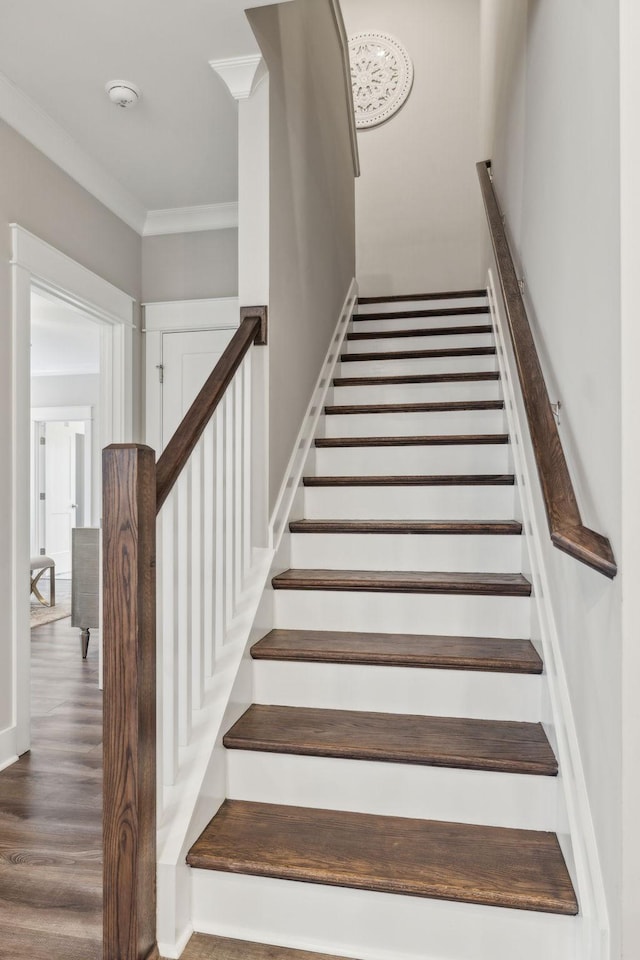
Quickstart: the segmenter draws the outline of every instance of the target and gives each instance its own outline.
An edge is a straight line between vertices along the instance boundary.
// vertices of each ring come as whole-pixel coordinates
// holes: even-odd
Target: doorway
[[[90,510],[92,525],[99,525],[99,498],[96,494],[100,471],[95,469],[95,459],[99,460],[101,447],[111,442],[131,442],[133,430],[133,322],[135,301],[131,297],[16,224],[12,224],[13,340],[14,400],[12,421],[13,455],[12,513],[14,522],[11,556],[13,607],[13,667],[16,696],[15,723],[15,753],[20,755],[30,748],[30,698],[29,597],[33,488],[29,481],[33,451],[33,430],[31,426],[31,331],[32,298],[36,296],[62,303],[90,322],[100,342],[99,426],[92,432],[92,457]],[[64,419],[70,423],[81,418],[69,416]],[[80,326],[76,321],[75,334],[80,337]],[[43,406],[56,404],[40,400]]]

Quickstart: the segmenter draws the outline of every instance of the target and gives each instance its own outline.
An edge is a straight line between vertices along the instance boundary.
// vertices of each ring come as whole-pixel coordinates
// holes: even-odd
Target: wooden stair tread
[[[278,946],[207,935],[198,933],[193,935],[185,950],[181,955],[181,960],[344,960],[344,958]]]
[[[384,816],[232,800],[226,800],[186,857],[191,867],[394,893],[572,915],[577,913],[576,899],[556,836],[546,832]]]
[[[407,350],[355,353],[344,353],[340,355],[340,362],[356,362],[406,359],[429,359],[486,356],[496,355],[496,346],[480,347],[440,348],[424,350]]]
[[[317,438],[314,442],[316,447],[322,448],[341,447],[399,446],[427,446],[485,444],[509,444],[509,434],[454,434],[452,435],[412,436],[398,436]]]
[[[511,596],[528,597],[531,593],[531,583],[520,573],[506,573],[439,572],[431,571],[390,571],[311,569],[290,569],[274,577],[271,582],[274,589],[365,592],[438,593],[472,595]]]
[[[366,665],[379,665],[439,669],[455,669],[525,674],[541,674],[542,661],[529,640],[495,638],[329,631],[273,629],[251,647],[251,655],[254,659],[323,662]]]
[[[496,521],[456,521],[376,520],[322,520],[304,519],[290,522],[289,526],[290,532],[306,534],[372,534],[445,535],[449,534],[470,535],[518,535],[522,533],[522,524],[517,521],[500,520]]]
[[[330,486],[454,486],[515,485],[515,476],[507,474],[501,475],[481,474],[479,475],[411,475],[401,476],[397,475],[381,476],[368,475],[364,476],[308,476],[303,478],[303,485],[311,487]]]
[[[424,328],[409,328],[379,331],[354,331],[347,334],[346,339],[353,341],[398,338],[466,335],[485,334],[491,334],[494,328],[489,324],[469,324],[440,327]]]
[[[485,288],[482,290],[470,290],[424,293],[418,294],[398,294],[386,296],[358,297],[358,304],[395,302],[429,300],[461,299],[466,298],[481,298],[487,296],[487,292]]]
[[[324,406],[324,414],[331,415],[373,414],[390,413],[415,413],[499,410],[504,410],[504,402],[500,400],[476,400],[474,401],[447,401],[416,403],[406,403],[331,405]]]
[[[468,372],[383,376],[355,377],[333,377],[333,383],[334,387],[352,386],[421,384],[430,383],[449,383],[483,381],[500,381],[500,373],[496,371],[472,371]]]
[[[224,746],[231,749],[427,765],[432,766],[550,776],[557,776],[557,761],[540,723],[517,722],[357,711],[253,704],[223,737]]]
[[[376,312],[355,313],[351,319],[356,320],[405,319],[412,319],[424,317],[452,316],[482,314],[487,314],[490,312],[487,304],[482,306],[460,307],[409,310],[402,311]]]

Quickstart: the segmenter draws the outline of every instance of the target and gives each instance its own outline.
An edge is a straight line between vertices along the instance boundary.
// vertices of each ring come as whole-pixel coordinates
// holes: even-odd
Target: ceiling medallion
[[[374,126],[383,123],[399,110],[409,95],[413,80],[413,64],[406,50],[394,37],[378,32],[362,32],[348,38],[356,125],[358,129]]]

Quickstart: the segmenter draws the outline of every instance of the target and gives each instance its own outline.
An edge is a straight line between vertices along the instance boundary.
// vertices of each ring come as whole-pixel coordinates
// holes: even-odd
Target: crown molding
[[[148,211],[142,232],[143,236],[150,236],[238,228],[238,202],[226,202],[213,204],[154,210]]]
[[[4,75],[0,73],[0,117],[105,206],[138,233],[142,233],[147,211],[98,161],[86,152],[62,127]]]
[[[224,82],[232,95],[236,100],[247,99],[252,93],[257,70],[262,58],[261,53],[246,56],[209,61],[210,66],[220,77]]]

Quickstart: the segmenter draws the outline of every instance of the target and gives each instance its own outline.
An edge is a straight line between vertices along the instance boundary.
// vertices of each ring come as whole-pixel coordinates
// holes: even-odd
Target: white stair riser
[[[457,356],[429,358],[419,358],[380,360],[344,361],[337,364],[335,377],[390,376],[408,375],[441,374],[455,372],[497,371],[497,362],[494,354],[474,356]]]
[[[473,307],[486,307],[488,301],[486,296],[480,297],[458,298],[446,298],[434,300],[386,301],[378,303],[368,303],[356,304],[354,312],[358,314],[387,312],[391,313],[407,311],[456,310],[465,309]],[[446,316],[447,321],[455,319],[460,315]]]
[[[371,665],[255,660],[254,665],[254,702],[277,705],[485,719],[539,722],[541,713],[541,676],[469,671]]]
[[[386,337],[378,339],[348,340],[344,341],[342,352],[359,354],[364,353],[387,352],[412,350],[450,349],[494,346],[494,336],[490,333],[476,333],[472,334],[448,334],[412,337]]]
[[[519,572],[522,568],[522,537],[513,535],[422,535],[368,534],[293,534],[291,540],[292,549],[291,562],[293,568],[396,570],[430,570],[494,572]]]
[[[473,314],[465,315],[440,315],[432,317],[418,317],[406,318],[388,317],[372,320],[353,320],[349,328],[349,332],[382,332],[393,331],[397,329],[430,330],[446,327],[472,327],[491,326],[491,315],[478,312]]]
[[[393,763],[314,756],[300,756],[252,751],[227,750],[228,798],[252,801],[350,811],[380,815],[443,820],[527,829],[552,830],[556,827],[557,778],[553,777],[449,768],[403,763]]]
[[[334,437],[379,436],[399,436],[477,434],[503,433],[507,431],[503,410],[455,411],[402,413],[352,414],[326,415],[323,419],[319,436]]]
[[[511,473],[509,444],[452,444],[418,446],[315,448],[315,475],[319,476],[426,475],[489,474],[495,475]]]
[[[502,400],[502,394],[500,381],[464,381],[449,383],[445,382],[406,384],[382,384],[358,386],[337,386],[332,388],[326,403],[336,405],[406,403],[488,400]]]
[[[227,936],[367,960],[535,960],[573,960],[577,923],[575,918],[522,911],[275,879],[201,870],[192,870],[193,925],[197,932]]]
[[[303,590],[276,590],[274,599],[276,628],[299,629],[390,632],[425,633],[452,636],[492,636],[514,638],[528,638],[530,633],[530,597],[480,596],[437,594],[383,593],[344,591]]]
[[[514,518],[514,486],[450,486],[304,487],[304,502],[305,518],[312,519],[465,520],[509,520]]]

